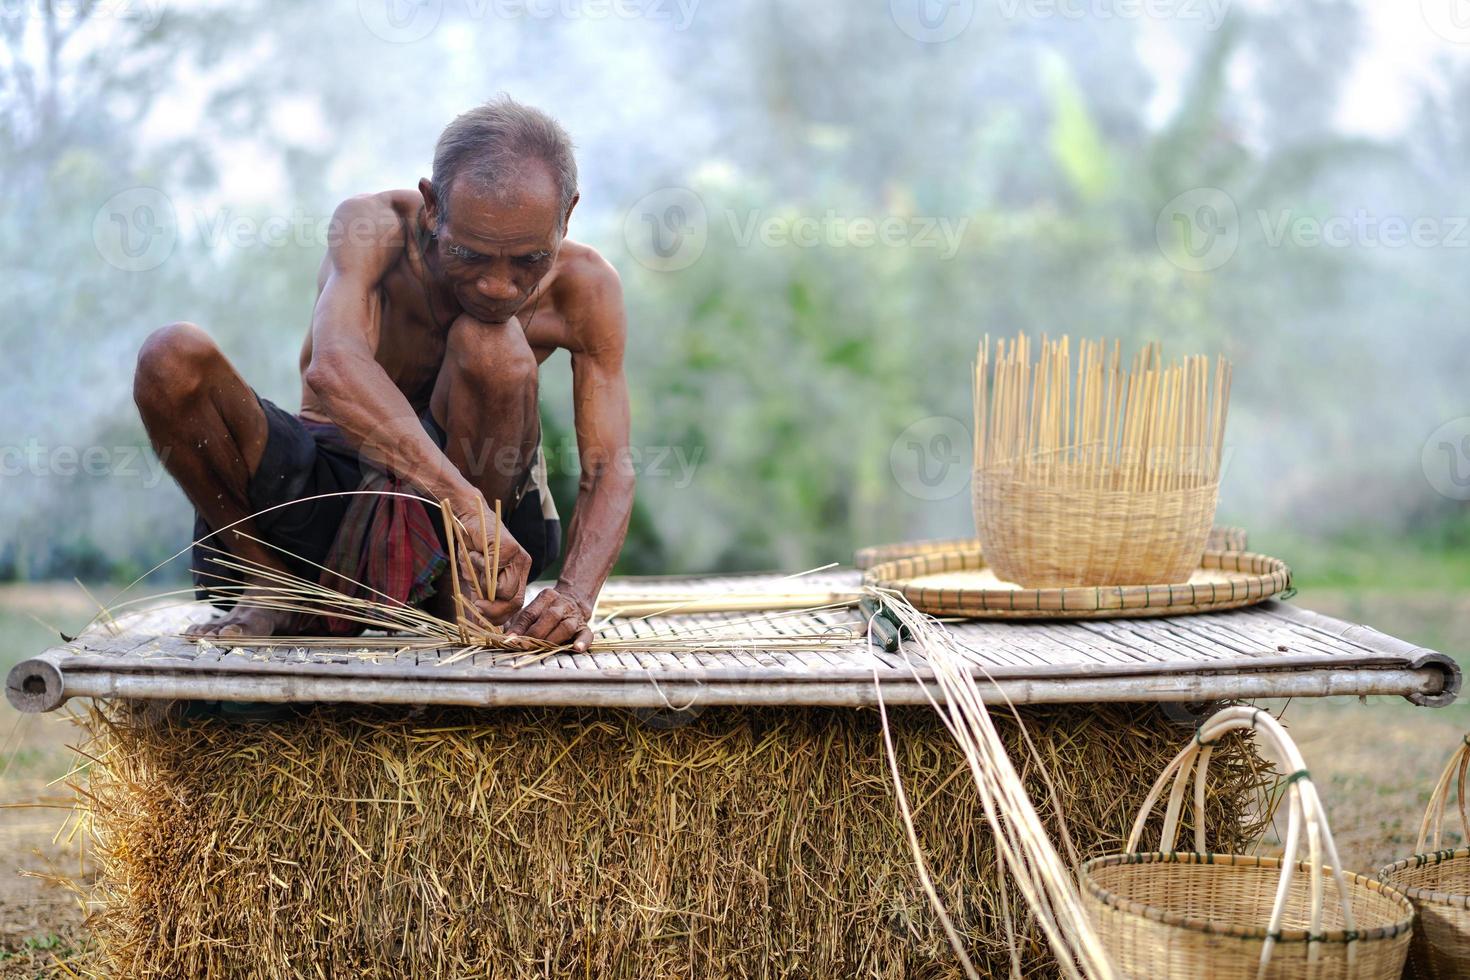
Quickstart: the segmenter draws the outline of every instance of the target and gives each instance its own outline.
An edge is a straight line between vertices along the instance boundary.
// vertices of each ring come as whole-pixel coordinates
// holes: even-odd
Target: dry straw
[[[1001,578],[1027,587],[1120,585],[1183,582],[1197,565],[1215,512],[1231,375],[1229,362],[1196,356],[1165,364],[1157,344],[1146,345],[1125,371],[1118,342],[1080,340],[1074,361],[1071,339],[1043,340],[1035,362],[1026,335],[992,345],[988,335],[979,346],[974,375],[974,506],[977,532],[987,561]]]
[[[290,504],[276,505],[207,534],[144,573],[114,596],[91,622],[112,623],[116,613],[131,607],[194,606],[192,588],[127,599],[120,598],[151,574],[199,546],[212,554],[211,564],[222,571],[199,572],[215,581],[208,589],[239,606],[293,614],[298,620],[334,617],[370,631],[354,638],[283,633],[270,636],[229,635],[229,645],[255,647],[332,647],[367,653],[456,647],[460,650],[439,662],[447,665],[474,656],[479,661],[524,666],[573,649],[572,642],[557,644],[526,636],[510,637],[481,613],[474,600],[496,594],[499,576],[501,509],[496,501],[493,526],[482,505],[480,541],[472,541],[467,527],[441,502],[400,492],[361,490],[316,495],[292,503],[331,497],[370,494],[415,499],[442,512],[448,554],[457,556],[439,585],[449,588],[453,622],[392,597],[342,573],[310,561],[239,528],[245,522]],[[787,620],[811,613],[855,604],[857,593],[804,588],[799,584],[772,589],[764,598],[730,589],[730,595],[653,596],[654,602],[610,603],[603,613],[588,652],[698,652],[739,647],[752,650],[809,650],[851,643],[854,632],[838,626],[818,632],[792,629]],[[318,571],[329,581],[357,587],[356,596],[271,565],[237,557],[212,541],[225,534],[250,541]],[[646,620],[663,613],[731,612],[747,610],[755,613],[749,617],[639,629],[635,638],[607,628],[610,616]],[[479,570],[470,559],[472,550],[488,558]]]
[[[249,976],[264,978],[449,976],[504,977],[957,977],[961,969],[917,880],[885,765],[880,720],[872,710],[712,708],[692,720],[615,711],[311,708],[267,724],[154,712],[116,702],[87,716],[89,769],[77,790],[97,869],[96,881],[79,883],[92,911],[96,953],[90,975],[112,977]],[[996,729],[1043,821],[1053,827],[1061,799],[1074,844],[1083,856],[1118,849],[1148,780],[1173,754],[1179,731],[1151,706],[1028,708],[995,717]],[[995,840],[963,754],[937,714],[928,708],[890,708],[892,747],[931,879],[969,956],[984,976],[1005,976],[1011,966]],[[1258,832],[1266,775],[1248,742],[1218,746],[1205,811],[1211,834],[1226,848],[1241,847]],[[1012,901],[1023,977],[1058,975],[1038,926]]]
[[[1463,843],[1470,840],[1470,813],[1467,809],[1466,775],[1470,767],[1470,736],[1466,737],[1450,758],[1434,788],[1420,828],[1414,855],[1382,869],[1377,878],[1404,891],[1418,912],[1410,952],[1410,975],[1421,980],[1450,980],[1470,975],[1470,848],[1442,848],[1444,825],[1451,789],[1455,786]]]

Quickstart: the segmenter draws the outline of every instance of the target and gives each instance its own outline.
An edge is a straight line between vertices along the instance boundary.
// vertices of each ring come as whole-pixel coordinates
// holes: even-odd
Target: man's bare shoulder
[[[355,195],[344,200],[333,213],[332,244],[350,247],[403,247],[414,225],[423,202],[418,190],[391,190],[380,192]]]
[[[621,280],[615,268],[592,246],[566,239],[561,246],[555,289],[559,307],[564,310],[575,329],[600,333],[608,330],[623,331],[624,318]]]

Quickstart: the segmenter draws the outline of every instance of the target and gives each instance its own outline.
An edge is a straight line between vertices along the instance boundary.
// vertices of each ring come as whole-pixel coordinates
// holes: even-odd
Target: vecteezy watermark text
[[[325,214],[298,207],[286,213],[255,214],[226,207],[211,210],[199,208],[181,213],[170,197],[155,187],[130,187],[109,197],[97,211],[93,221],[93,241],[99,255],[112,266],[128,272],[145,272],[164,264],[174,252],[184,228],[192,233],[192,239],[214,250],[298,248],[323,249],[342,244],[367,246],[382,242],[385,229],[376,219]]]
[[[79,23],[84,19],[97,21],[104,20],[134,22],[145,32],[154,30],[163,19],[167,0],[0,0],[0,22],[12,23],[29,18],[42,18],[49,14],[58,24],[65,25]]]
[[[951,416],[936,415],[919,419],[901,430],[890,445],[890,472],[901,490],[913,498],[926,501],[939,501],[953,498],[970,487],[973,473],[973,446],[971,425]],[[1108,454],[1108,465],[1121,470],[1131,469],[1141,473],[1153,471],[1204,475],[1214,471],[1215,449],[1213,445],[1155,447],[1133,451],[1117,449]],[[1233,447],[1227,444],[1220,451],[1218,472],[1222,477],[1233,455]],[[1465,450],[1470,457],[1470,439],[1466,439]],[[1091,462],[1091,457],[1082,457],[1081,462]]]
[[[1207,30],[1216,30],[1223,23],[1233,0],[994,0],[1003,17],[1008,20],[1125,20],[1171,20],[1202,25]]]
[[[949,41],[963,34],[978,14],[983,21],[997,17],[1009,22],[1026,21],[1138,20],[1175,21],[1200,26],[1209,31],[1218,29],[1227,17],[1232,0],[889,0],[890,16],[899,31],[920,42],[932,45]]]
[[[1156,240],[1162,254],[1173,264],[1188,271],[1203,272],[1220,268],[1231,260],[1246,241],[1269,248],[1389,249],[1470,249],[1470,215],[1380,213],[1361,207],[1324,215],[1303,213],[1293,208],[1257,209],[1243,213],[1231,196],[1219,187],[1199,187],[1183,192],[1166,203],[1156,216]]]
[[[719,209],[711,212],[699,195],[685,187],[665,187],[641,197],[626,213],[623,226],[625,243],[633,257],[643,266],[658,271],[676,271],[693,265],[705,251],[712,229],[722,229],[737,248],[910,248],[931,250],[943,261],[957,254],[969,225],[969,218],[926,215],[866,215],[842,212],[830,207],[819,214],[757,209]]]
[[[145,488],[151,489],[159,485],[167,474],[164,464],[168,454],[168,447],[164,448],[162,457],[157,457],[136,445],[102,446],[48,445],[33,437],[22,444],[0,445],[0,477],[13,478],[24,476],[73,478],[78,476],[140,479]]]
[[[455,19],[476,22],[490,20],[591,20],[639,20],[668,24],[676,31],[686,30],[693,22],[700,0],[452,0],[457,6]],[[446,7],[446,0],[358,0],[358,16],[368,31],[383,41],[400,44],[417,42],[427,37],[439,26]]]

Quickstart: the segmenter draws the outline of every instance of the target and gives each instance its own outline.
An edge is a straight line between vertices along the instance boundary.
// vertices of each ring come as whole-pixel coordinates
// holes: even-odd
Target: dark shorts
[[[313,500],[301,498],[359,489],[363,471],[356,452],[343,445],[330,428],[306,421],[257,395],[268,424],[268,438],[259,464],[247,486],[247,503],[261,538],[282,550],[276,554],[293,574],[316,582],[352,498],[346,495]],[[530,580],[534,580],[561,552],[561,521],[543,517],[539,490],[533,484],[505,523],[512,536],[531,556]],[[216,553],[196,543],[192,557],[196,592],[201,599],[210,598],[204,586],[237,576],[209,559]],[[426,409],[420,421],[441,450],[446,444],[447,436]],[[197,541],[212,530],[196,512],[194,537]],[[443,546],[443,527],[436,508],[428,508]],[[204,543],[223,548],[222,535]],[[229,605],[229,601],[215,598],[215,605]]]

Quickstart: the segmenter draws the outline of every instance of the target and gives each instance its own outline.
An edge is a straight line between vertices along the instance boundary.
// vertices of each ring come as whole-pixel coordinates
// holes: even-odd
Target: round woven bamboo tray
[[[928,539],[865,547],[855,551],[854,564],[858,569],[865,570],[878,563],[933,553],[955,551],[981,552],[980,538],[954,538],[950,539]],[[1214,526],[1206,539],[1205,549],[1211,551],[1246,551],[1248,544],[1248,535],[1244,528],[1229,526]]]
[[[877,563],[866,570],[863,583],[899,592],[918,609],[932,615],[977,618],[1073,619],[1166,616],[1237,608],[1257,603],[1290,589],[1291,571],[1280,559],[1248,552],[1206,551],[1188,583],[1027,589],[1000,580],[977,551],[942,551]]]
[[[1466,737],[1445,768],[1426,809],[1414,855],[1384,868],[1378,873],[1379,880],[1403,890],[1418,911],[1406,975],[1421,980],[1448,980],[1470,976],[1470,848],[1439,849],[1450,788],[1457,775],[1460,788],[1458,799],[1465,839],[1470,840],[1470,814],[1467,815],[1465,777],[1470,764],[1470,736]]]
[[[1124,853],[1090,860],[1082,868],[1083,900],[1103,944],[1121,976],[1145,980],[1238,980],[1314,978],[1321,980],[1388,980],[1401,976],[1412,932],[1414,908],[1403,894],[1387,884],[1342,871],[1324,810],[1298,751],[1278,722],[1263,710],[1237,705],[1211,716],[1156,781],[1137,818]],[[1192,780],[1195,813],[1202,812],[1211,747],[1222,735],[1235,730],[1255,730],[1260,744],[1285,775],[1288,828],[1283,859],[1209,853],[1201,826],[1196,825],[1194,852],[1175,851],[1183,804]],[[1145,822],[1173,777],[1159,851],[1139,853],[1137,848]],[[1299,860],[1305,842],[1308,860]]]

